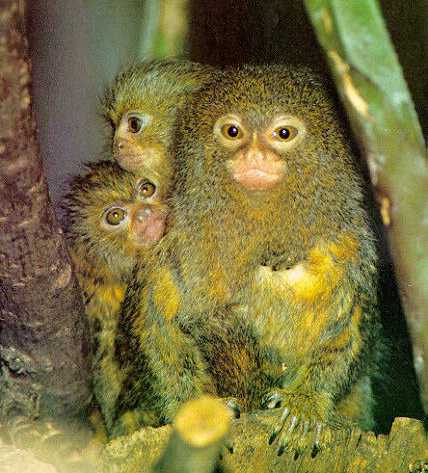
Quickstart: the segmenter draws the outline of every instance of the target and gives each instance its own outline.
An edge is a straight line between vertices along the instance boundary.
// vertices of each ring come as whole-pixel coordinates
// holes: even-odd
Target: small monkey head
[[[331,189],[338,184],[332,176],[349,174],[350,150],[335,105],[324,82],[309,70],[282,66],[244,66],[239,68],[226,70],[218,74],[215,80],[193,96],[181,121],[178,134],[178,159],[183,161],[180,168],[192,170],[185,172],[189,183],[206,184],[204,188],[222,185],[222,192],[239,196],[247,201],[254,196],[292,196],[298,199],[327,187]]]
[[[163,191],[159,182],[155,178],[136,176],[121,169],[116,163],[108,161],[88,165],[89,171],[85,176],[74,178],[65,206],[68,219],[67,232],[72,242],[72,246],[81,250],[100,264],[108,265],[118,274],[128,271],[132,268],[137,252],[152,245],[161,239],[164,233],[167,214]]]
[[[165,213],[159,205],[155,196],[157,189],[154,183],[145,178],[137,179],[132,195],[128,199],[124,198],[109,202],[100,215],[100,227],[116,242],[121,242],[124,251],[132,254],[141,247],[146,247],[158,241],[163,236],[165,225]]]
[[[170,147],[172,141],[173,129],[177,112],[187,94],[196,90],[211,74],[209,67],[186,61],[171,60],[142,62],[131,67],[119,74],[113,85],[107,92],[104,99],[104,111],[105,116],[112,126],[113,137],[112,144],[114,158],[122,168],[139,175],[143,165],[154,173],[164,177],[170,177],[172,170]]]

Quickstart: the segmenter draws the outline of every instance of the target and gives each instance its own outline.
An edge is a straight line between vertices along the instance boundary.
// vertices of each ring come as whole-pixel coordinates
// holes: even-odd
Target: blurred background
[[[263,62],[308,64],[317,69],[325,69],[324,61],[304,9],[303,0],[53,0],[29,0],[28,5],[28,30],[33,68],[33,93],[40,143],[52,199],[56,204],[64,191],[66,177],[79,171],[82,162],[99,159],[105,153],[107,130],[100,115],[99,98],[119,70],[134,61],[145,58],[179,56],[219,66],[245,62]],[[380,4],[412,93],[426,137],[428,132],[428,0],[383,0]]]

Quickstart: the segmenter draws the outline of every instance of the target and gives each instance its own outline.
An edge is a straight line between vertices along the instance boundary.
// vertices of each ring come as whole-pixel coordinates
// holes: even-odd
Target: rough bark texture
[[[421,386],[421,395],[425,410],[428,414],[428,208],[427,204],[428,174],[427,151],[412,101],[387,32],[377,3],[372,0],[353,1],[346,4],[337,0],[306,0],[306,7],[328,59],[340,94],[349,115],[353,129],[367,159],[375,194],[388,236],[406,317],[412,338],[415,367]]]
[[[88,405],[89,397],[89,369],[82,303],[79,290],[71,268],[61,229],[56,221],[49,199],[36,137],[36,129],[31,107],[30,84],[31,79],[24,20],[24,2],[16,0],[0,0],[0,7],[0,223],[0,418],[4,419],[16,415],[31,417],[54,415],[74,415]]]
[[[376,436],[371,433],[363,433],[357,430],[346,435],[337,433],[332,439],[330,447],[320,451],[314,458],[309,451],[296,458],[294,453],[286,453],[277,457],[275,444],[268,446],[268,439],[271,431],[274,413],[259,412],[247,415],[243,415],[241,419],[233,421],[229,439],[233,445],[233,454],[224,447],[215,472],[240,473],[310,472],[325,473],[411,473],[422,472],[424,463],[428,467],[428,443],[422,423],[414,419],[396,418],[389,436]],[[104,473],[150,473],[152,466],[165,448],[169,439],[174,440],[176,434],[169,426],[157,429],[149,428],[143,429],[129,437],[120,438],[110,443],[105,451],[103,466],[98,469]],[[163,469],[163,473],[171,473],[176,470]],[[207,470],[201,468],[193,473]]]
[[[419,473],[428,471],[428,442],[422,422],[407,418],[396,418],[388,436],[362,432],[358,430],[351,432],[337,431],[333,433],[325,432],[322,437],[329,445],[314,457],[309,450],[297,457],[292,451],[278,457],[276,444],[267,445],[276,416],[281,414],[276,411],[260,411],[243,415],[228,426],[228,420],[220,411],[204,406],[200,410],[191,404],[201,401],[192,401],[183,407],[177,417],[176,427],[144,428],[129,436],[121,437],[109,443],[100,456],[100,447],[86,440],[87,451],[78,449],[73,456],[60,438],[55,440],[55,432],[46,432],[34,443],[28,441],[29,431],[14,442],[11,452],[18,447],[16,461],[21,461],[23,449],[31,449],[26,457],[31,464],[31,455],[44,462],[54,465],[59,473],[206,473],[210,472],[221,473],[300,473],[304,472],[331,473]],[[220,445],[229,426],[226,447]],[[2,451],[0,447],[0,472],[2,473]],[[8,461],[13,462],[13,455],[8,455]]]

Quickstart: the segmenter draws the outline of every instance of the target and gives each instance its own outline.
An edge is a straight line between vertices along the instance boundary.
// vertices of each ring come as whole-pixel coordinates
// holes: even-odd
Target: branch
[[[141,36],[141,57],[144,59],[168,57],[181,56],[186,51],[188,27],[189,5],[189,0],[178,0],[167,2],[160,0],[145,0],[144,4],[143,17]]]
[[[426,412],[428,412],[428,212],[427,198],[428,180],[427,152],[414,107],[376,0],[354,0],[347,2],[336,0],[305,0],[306,8],[328,60],[340,95],[349,115],[352,127],[366,157],[375,194],[386,230],[399,283],[400,293],[412,339],[416,373],[420,382],[422,399]]]
[[[73,275],[62,232],[56,220],[50,203],[36,136],[36,128],[31,106],[30,85],[30,67],[25,29],[24,2],[19,0],[1,0],[0,24],[0,215],[0,420],[19,415],[31,418],[56,415],[75,415],[87,406],[90,398],[86,334],[84,311],[77,283]]]
[[[259,411],[243,415],[232,423],[229,441],[233,446],[233,454],[224,448],[216,471],[232,473],[254,472],[261,473],[292,473],[303,472],[332,473],[355,472],[374,473],[384,472],[393,473],[425,471],[421,467],[428,457],[428,444],[423,425],[420,421],[397,417],[388,436],[381,435],[377,437],[372,433],[363,433],[358,430],[346,433],[340,430],[332,434],[328,432],[324,434],[330,439],[329,446],[313,457],[310,451],[306,451],[296,458],[293,452],[286,452],[278,458],[275,444],[268,446],[268,440],[278,411]],[[108,445],[104,453],[103,464],[99,469],[104,473],[152,473],[151,465],[156,464],[160,455],[168,455],[180,434],[168,426],[160,428],[145,428],[128,437],[122,437],[115,440]],[[178,456],[186,459],[185,464],[191,466],[196,450],[188,444]],[[154,470],[168,472],[178,471],[187,472],[186,468],[180,469],[181,463],[176,463],[176,469]],[[195,473],[206,473],[206,463],[203,468],[195,468],[191,471]],[[216,423],[216,418],[206,418],[205,424]],[[209,412],[200,411],[200,416],[210,416]],[[164,451],[169,438],[170,442]],[[192,429],[189,423],[188,430]]]
[[[219,401],[205,397],[194,401],[191,401],[184,405],[177,416],[174,429],[166,447],[153,469],[153,473],[210,473],[214,468],[220,450],[229,427],[230,416],[225,406]]]

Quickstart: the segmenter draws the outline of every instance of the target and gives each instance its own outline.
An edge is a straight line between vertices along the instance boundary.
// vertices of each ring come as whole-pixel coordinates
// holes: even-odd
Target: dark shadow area
[[[391,263],[387,254],[380,268],[380,297],[382,312],[382,323],[387,340],[388,351],[385,369],[381,372],[379,382],[374,384],[374,392],[376,401],[375,416],[379,433],[388,433],[394,417],[408,417],[420,419],[424,418],[423,408],[419,396],[419,389],[413,364],[413,359],[411,343],[399,296],[392,263]]]
[[[426,140],[428,137],[428,108],[426,105],[428,97],[428,30],[427,26],[428,8],[428,2],[425,0],[417,0],[410,2],[403,0],[381,0],[380,2],[386,23],[403,69],[404,76],[410,89]]]
[[[283,63],[308,65],[317,70],[325,70],[325,63],[312,28],[306,16],[305,10],[302,2],[283,1],[277,0],[267,2],[238,0],[234,2],[223,0],[215,2],[206,2],[199,0],[193,0],[191,4],[190,49],[192,59],[220,66],[247,62],[252,63]]]

